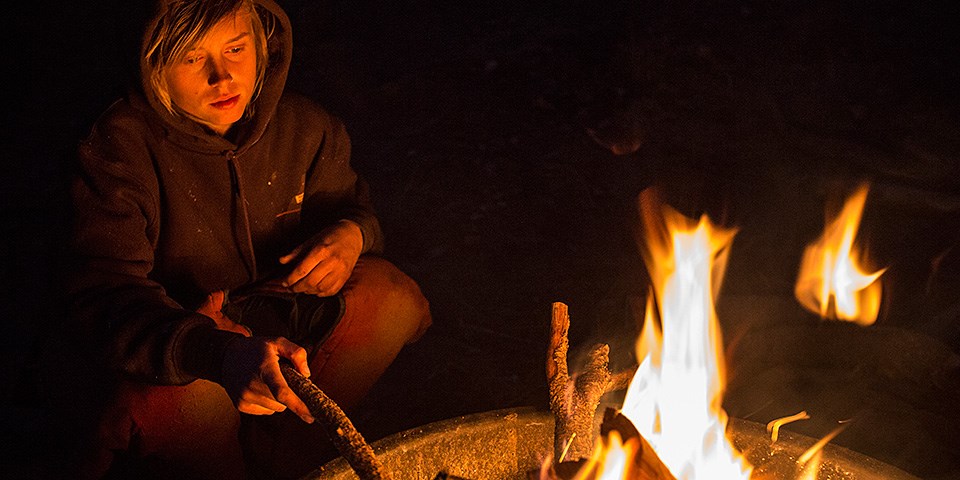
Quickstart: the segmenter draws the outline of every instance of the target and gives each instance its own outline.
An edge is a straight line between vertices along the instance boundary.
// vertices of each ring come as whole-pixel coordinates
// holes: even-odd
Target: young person
[[[71,400],[58,403],[84,419],[80,476],[94,478],[137,471],[172,478],[240,478],[261,470],[273,477],[302,475],[324,449],[314,442],[324,435],[301,400],[288,388],[278,362],[289,361],[348,411],[361,399],[405,345],[419,338],[431,322],[429,307],[415,282],[381,257],[383,238],[365,186],[350,165],[350,141],[343,124],[309,99],[283,90],[293,50],[289,18],[272,0],[169,0],[160,2],[145,31],[140,57],[141,85],[105,111],[79,149],[79,162],[72,190],[76,218],[71,247],[75,263],[67,280],[68,312],[60,352],[76,355],[51,369],[78,383],[56,382]]]

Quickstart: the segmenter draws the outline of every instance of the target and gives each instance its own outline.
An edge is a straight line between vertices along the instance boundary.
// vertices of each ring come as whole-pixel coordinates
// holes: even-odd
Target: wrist
[[[237,333],[213,328],[197,327],[186,333],[182,339],[180,347],[181,367],[184,372],[196,377],[219,382],[223,374],[222,369],[226,353],[231,344],[244,337]]]
[[[356,244],[358,252],[362,253],[365,240],[363,230],[358,222],[348,219],[342,219],[337,222],[341,227],[346,229],[351,232],[351,236],[355,237],[357,240]]]

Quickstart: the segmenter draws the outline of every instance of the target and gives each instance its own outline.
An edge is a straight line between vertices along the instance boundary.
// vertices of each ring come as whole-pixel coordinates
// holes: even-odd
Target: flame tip
[[[880,278],[887,268],[870,273],[863,271],[869,263],[865,248],[854,245],[864,208],[869,184],[863,183],[849,196],[836,218],[828,219],[822,235],[805,248],[795,288],[795,296],[804,308],[820,315],[822,319],[849,321],[867,327],[875,322],[879,313],[881,294]]]

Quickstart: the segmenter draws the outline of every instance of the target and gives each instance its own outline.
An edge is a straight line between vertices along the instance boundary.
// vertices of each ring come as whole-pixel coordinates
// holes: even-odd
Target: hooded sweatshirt
[[[323,228],[343,219],[354,221],[362,228],[364,252],[382,250],[382,235],[365,186],[350,165],[350,141],[343,124],[307,98],[283,91],[293,49],[289,17],[271,0],[257,0],[258,13],[274,26],[268,41],[269,61],[261,93],[254,101],[254,115],[236,124],[226,138],[187,118],[170,114],[148,91],[144,49],[140,52],[142,84],[108,108],[79,147],[79,162],[72,192],[75,220],[72,241],[74,264],[67,282],[72,325],[92,340],[85,347],[108,367],[141,381],[159,384],[185,384],[196,378],[219,380],[225,347],[239,335],[216,329],[213,320],[194,311],[209,292],[234,289],[280,273],[278,258]],[[144,46],[164,11],[167,2],[161,2],[144,32]]]

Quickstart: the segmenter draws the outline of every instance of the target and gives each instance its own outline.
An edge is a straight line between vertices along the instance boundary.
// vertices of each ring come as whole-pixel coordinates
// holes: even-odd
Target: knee
[[[220,385],[210,381],[198,379],[188,384],[180,386],[167,386],[147,385],[135,382],[122,381],[112,399],[111,409],[129,417],[141,435],[152,435],[159,439],[177,443],[177,438],[186,437],[201,433],[205,435],[215,431],[235,432],[239,424],[239,414],[229,397]]]
[[[391,263],[378,257],[362,256],[358,262],[350,281],[344,289],[344,294],[348,310],[352,307],[364,310],[370,309],[369,316],[391,323],[392,328],[401,328],[406,334],[408,343],[418,340],[433,322],[429,303],[416,282]]]

